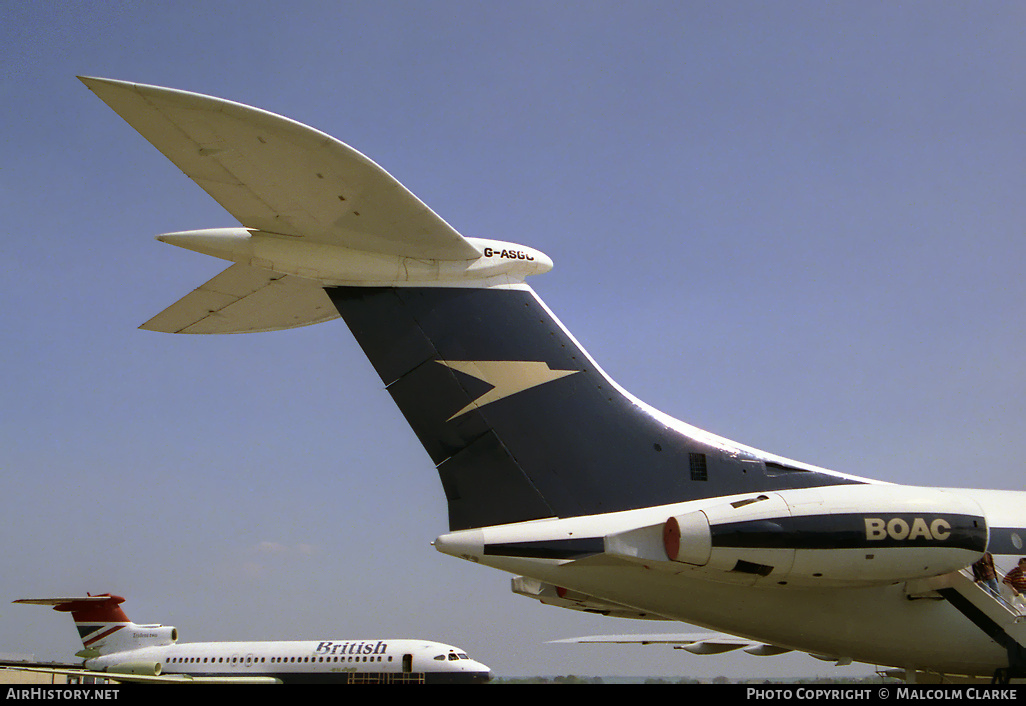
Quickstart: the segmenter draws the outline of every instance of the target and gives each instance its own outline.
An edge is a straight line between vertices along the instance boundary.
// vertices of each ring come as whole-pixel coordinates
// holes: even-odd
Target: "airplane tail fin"
[[[249,106],[189,92],[84,76],[82,81],[244,226],[160,235],[161,241],[236,263],[144,325],[146,329],[183,333],[225,333],[275,330],[330,320],[338,309],[438,468],[449,506],[451,530],[545,518],[596,514],[735,493],[846,482],[837,477],[741,447],[655,412],[618,388],[590,359],[523,280],[552,269],[551,259],[530,247],[488,239],[464,237],[379,166],[349,146],[313,128]]]
[[[125,601],[123,597],[107,593],[96,595],[88,594],[84,597],[75,597],[20,599],[13,603],[52,606],[55,611],[71,613],[84,649],[76,654],[81,657],[88,658],[140,647],[170,644],[177,640],[177,631],[174,627],[158,625],[137,625],[131,622],[119,605]],[[133,628],[146,628],[139,631]]]
[[[606,513],[734,493],[847,482],[839,477],[765,459],[731,443],[654,411],[623,391],[606,376],[526,284],[504,287],[339,287],[326,290],[436,466],[448,501],[450,530],[454,530],[539,519]]]

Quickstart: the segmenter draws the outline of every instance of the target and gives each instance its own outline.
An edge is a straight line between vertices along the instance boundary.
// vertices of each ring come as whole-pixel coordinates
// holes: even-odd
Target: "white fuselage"
[[[138,648],[101,656],[87,661],[85,667],[99,671],[114,671],[127,665],[146,666],[159,665],[159,673],[199,676],[246,677],[271,676],[284,682],[365,681],[485,681],[491,676],[488,667],[474,660],[457,648],[436,642],[403,639],[377,640],[272,641],[238,642],[202,642]]]

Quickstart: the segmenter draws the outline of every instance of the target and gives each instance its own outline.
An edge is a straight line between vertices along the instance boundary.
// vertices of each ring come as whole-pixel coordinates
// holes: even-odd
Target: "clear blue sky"
[[[155,242],[159,232],[236,225],[233,219],[74,78],[81,73],[218,95],[286,115],[340,138],[381,164],[463,234],[525,243],[552,256],[556,268],[531,284],[612,377],[639,397],[678,418],[752,446],[844,472],[913,484],[1021,489],[1026,454],[1025,277],[1026,178],[1024,5],[1017,2],[586,2],[5,3],[0,10],[0,211],[4,241],[0,510],[5,561],[0,576],[0,650],[67,659],[78,647],[69,619],[43,609],[8,605],[14,598],[108,591],[123,594],[131,618],[178,625],[183,640],[419,636],[459,644],[501,674],[788,675],[831,671],[811,658],[693,657],[662,648],[553,646],[547,640],[598,633],[671,631],[688,627],[601,619],[543,606],[509,593],[509,576],[439,554],[428,543],[447,529],[444,499],[434,469],[341,322],[288,332],[221,337],[182,337],[139,331],[139,324],[219,271],[226,263]]]

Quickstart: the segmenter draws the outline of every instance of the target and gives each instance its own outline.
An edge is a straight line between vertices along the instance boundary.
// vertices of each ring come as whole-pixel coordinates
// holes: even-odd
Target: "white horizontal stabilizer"
[[[218,334],[259,332],[294,328],[331,320],[339,316],[326,293],[318,282],[241,264],[234,264],[142,325],[141,329],[171,333]]]
[[[110,601],[110,597],[102,595],[100,596],[70,597],[38,598],[19,599],[12,602],[16,604],[43,605],[51,605],[55,606],[70,603],[82,603],[87,602],[102,603]]]
[[[179,333],[236,333],[278,330],[327,321],[339,316],[322,287],[349,286],[519,286],[525,277],[550,270],[553,264],[544,254],[524,246],[488,239],[463,237],[381,167],[351,147],[322,132],[276,114],[226,100],[178,90],[105,79],[80,77],[81,81],[236,218],[244,228],[218,228],[167,233],[158,240],[237,263],[143,325],[143,329]]]
[[[329,135],[279,115],[226,100],[173,89],[99,78],[80,77],[81,81],[247,228],[303,238],[307,241],[384,254],[451,260],[478,258],[479,254],[461,235],[376,163]]]

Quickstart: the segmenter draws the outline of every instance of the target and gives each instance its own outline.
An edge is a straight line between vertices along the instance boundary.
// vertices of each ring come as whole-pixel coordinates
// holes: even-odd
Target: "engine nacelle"
[[[156,624],[152,625],[142,625],[131,623],[123,639],[130,641],[131,645],[136,648],[141,647],[164,646],[176,643],[178,638],[178,633],[175,627]]]
[[[127,662],[108,667],[105,671],[108,673],[117,674],[149,676],[159,676],[161,673],[161,665],[156,662]]]
[[[983,554],[988,544],[988,527],[981,508],[973,500],[949,491],[901,486],[852,485],[759,493],[727,503],[671,517],[661,527],[662,556],[657,559],[690,568],[713,580],[798,586],[850,586],[887,584],[940,575],[969,566]],[[607,537],[607,552],[634,555],[634,559],[657,558],[654,547],[656,526]]]

